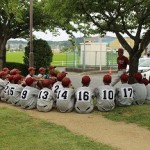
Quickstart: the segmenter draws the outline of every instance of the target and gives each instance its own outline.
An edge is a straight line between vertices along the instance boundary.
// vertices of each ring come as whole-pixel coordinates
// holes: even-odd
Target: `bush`
[[[47,41],[41,40],[43,39],[39,39],[37,40],[33,40],[33,45],[34,61],[34,67],[38,69],[38,68],[43,67],[48,68],[50,63],[52,62],[52,61],[53,54],[51,48],[48,44]],[[25,47],[25,49],[24,64],[26,64],[28,68],[29,64],[29,57],[30,47],[30,43],[29,41],[27,47]]]
[[[16,68],[20,70],[22,75],[26,76],[28,73],[27,66],[23,64],[19,63],[9,62],[7,62],[5,67],[8,67],[11,71],[11,69]]]

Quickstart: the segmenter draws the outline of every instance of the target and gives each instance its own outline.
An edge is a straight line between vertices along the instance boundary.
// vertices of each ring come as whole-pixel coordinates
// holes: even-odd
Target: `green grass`
[[[19,150],[17,149],[26,150],[78,150],[112,150],[114,149],[110,147],[99,143],[94,142],[83,136],[76,135],[67,130],[65,127],[59,126],[52,123],[41,120],[35,119],[31,117],[24,113],[13,110],[6,108],[0,108],[0,149],[3,150]]]
[[[105,117],[114,121],[124,121],[128,123],[133,123],[137,124],[141,126],[147,127],[150,131],[150,105],[144,105],[140,106],[136,105],[135,106],[125,107],[118,107],[116,108],[111,112],[102,113]]]
[[[22,52],[7,52],[6,55],[6,61],[9,62],[13,62],[22,63],[23,65],[23,59],[24,53]]]
[[[53,62],[51,63],[52,65],[61,66],[67,66],[65,65],[70,66],[74,66],[74,55],[73,53],[71,54],[60,53],[60,54],[58,53],[57,55],[57,53],[53,55]],[[12,62],[23,63],[23,59],[24,53],[22,52],[7,52],[6,57],[6,61],[8,62]],[[79,57],[76,53],[76,64],[79,64]]]

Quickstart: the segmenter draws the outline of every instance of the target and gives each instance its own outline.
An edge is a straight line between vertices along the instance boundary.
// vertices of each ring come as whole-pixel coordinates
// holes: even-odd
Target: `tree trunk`
[[[133,78],[133,74],[137,72],[138,72],[139,56],[135,54],[133,55],[134,54],[130,54],[130,58],[129,61],[130,59],[129,66],[129,83],[131,84],[135,83],[135,79]]]
[[[5,66],[6,62],[6,44],[7,40],[5,40],[2,38],[0,38],[0,69],[1,71],[4,66]]]

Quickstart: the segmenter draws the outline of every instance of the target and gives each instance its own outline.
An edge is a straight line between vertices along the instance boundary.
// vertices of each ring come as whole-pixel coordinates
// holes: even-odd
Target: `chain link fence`
[[[117,66],[117,59],[118,55],[117,55],[116,51],[110,50],[112,51],[93,51],[95,52],[87,51],[83,52],[79,53],[79,52],[70,53],[66,53],[66,60],[58,61],[53,62],[54,65],[59,66],[74,68],[93,69],[106,70],[104,69],[116,68]]]

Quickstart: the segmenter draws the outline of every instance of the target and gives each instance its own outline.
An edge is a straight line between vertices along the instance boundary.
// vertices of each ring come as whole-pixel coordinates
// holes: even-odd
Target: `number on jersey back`
[[[133,88],[131,87],[123,87],[122,89],[121,87],[122,98],[133,98]]]
[[[115,91],[113,90],[107,89],[102,90],[102,91],[101,95],[102,93],[101,98],[103,100],[114,100],[115,96]]]
[[[91,92],[89,91],[77,91],[77,101],[89,101],[91,97]]]

